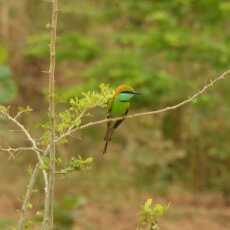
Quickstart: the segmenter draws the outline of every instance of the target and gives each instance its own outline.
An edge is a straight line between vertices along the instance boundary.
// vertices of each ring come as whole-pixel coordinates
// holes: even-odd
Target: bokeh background
[[[69,144],[60,146],[58,150],[58,155],[65,160],[78,155],[95,157],[95,162],[91,170],[58,177],[56,196],[56,215],[57,228],[61,230],[79,229],[88,230],[134,230],[138,219],[138,210],[147,197],[166,204],[170,203],[170,209],[161,222],[162,229],[169,230],[181,228],[185,230],[195,229],[224,230],[230,229],[230,106],[230,81],[226,79],[218,84],[191,104],[170,112],[150,117],[143,117],[127,120],[117,131],[110,146],[109,154],[104,157],[100,156],[103,145],[104,126],[93,127],[71,137]],[[81,95],[83,91],[96,90],[102,82],[114,87],[122,83],[127,83],[144,94],[133,102],[132,112],[153,110],[177,103],[189,97],[211,79],[230,67],[230,2],[226,0],[121,0],[72,0],[64,1],[60,0],[59,13],[56,80],[57,88],[57,105],[60,110],[70,98]],[[26,116],[23,121],[37,138],[41,134],[40,123],[46,119],[48,78],[45,72],[49,63],[49,51],[48,47],[49,35],[47,27],[50,19],[50,2],[43,0],[0,0],[0,103],[6,105],[10,104],[13,110],[20,105],[33,107],[34,112]],[[14,224],[26,184],[29,178],[28,172],[35,163],[35,157],[27,153],[18,154],[15,159],[10,159],[8,154],[0,152],[0,229],[8,229]],[[0,142],[1,146],[25,144],[23,135],[1,119],[0,124]],[[31,209],[31,214],[35,214],[42,204],[43,184],[42,178],[38,181],[33,198],[34,205]],[[95,110],[91,120],[104,118],[106,113],[102,110]]]

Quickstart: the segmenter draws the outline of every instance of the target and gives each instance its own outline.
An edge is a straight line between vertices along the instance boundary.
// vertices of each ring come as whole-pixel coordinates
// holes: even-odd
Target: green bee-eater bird
[[[126,85],[121,85],[115,89],[115,93],[113,97],[109,103],[108,104],[108,111],[107,118],[110,118],[123,117],[122,119],[115,121],[109,121],[107,124],[107,129],[104,140],[105,140],[105,144],[103,152],[103,154],[105,154],[107,150],[108,144],[110,141],[113,133],[116,128],[121,124],[128,112],[130,107],[130,102],[133,97],[134,96],[139,94],[130,86]]]

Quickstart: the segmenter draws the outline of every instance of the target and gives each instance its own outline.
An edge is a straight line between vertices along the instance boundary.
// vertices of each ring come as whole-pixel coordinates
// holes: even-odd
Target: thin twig
[[[32,147],[38,150],[39,150],[35,141],[32,137],[27,129],[16,119],[9,114],[10,113],[4,112],[3,115],[5,115],[8,120],[9,120],[21,129],[25,135],[32,145]]]
[[[16,120],[20,117],[25,113],[32,111],[30,108],[26,108],[28,109],[20,111],[15,115],[14,119],[16,119]]]
[[[10,147],[6,148],[0,148],[0,151],[10,152],[14,152],[14,153],[22,151],[33,151],[35,150],[31,147],[19,147],[17,148]]]
[[[29,183],[27,186],[26,194],[25,195],[21,209],[20,214],[20,216],[18,224],[18,230],[24,230],[25,219],[26,219],[25,217],[27,209],[28,209],[29,203],[31,196],[35,183],[38,173],[40,168],[39,167],[40,164],[38,162],[33,170],[32,174],[30,178]]]
[[[14,159],[15,157],[15,155],[14,154],[18,152],[25,151],[33,151],[35,150],[31,147],[19,147],[17,148],[9,147],[7,148],[0,148],[0,151],[7,152],[11,155],[9,156]]]

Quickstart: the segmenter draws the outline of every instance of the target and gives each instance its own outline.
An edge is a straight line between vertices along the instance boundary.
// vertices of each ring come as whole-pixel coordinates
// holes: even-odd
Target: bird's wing
[[[110,118],[111,116],[112,106],[114,101],[114,97],[112,98],[109,100],[108,99],[107,106],[108,110],[107,111],[107,118]]]
[[[108,121],[107,124],[107,128],[104,139],[105,140],[105,144],[103,152],[103,154],[105,154],[107,150],[108,144],[111,139],[112,134],[113,130],[112,121]],[[111,114],[113,101],[113,97],[112,99],[108,101],[108,108],[107,115],[107,119],[111,118]]]
[[[115,129],[124,121],[125,117],[122,118],[122,119],[115,121],[114,126],[113,124],[113,129]],[[126,116],[129,110],[127,109],[124,115],[122,116]]]
[[[107,119],[111,118],[111,114],[113,101],[113,97],[112,99],[108,101],[108,104],[107,109],[108,107],[107,115]],[[109,139],[109,135],[112,124],[112,122],[110,121],[108,122],[107,123],[107,129],[104,140],[105,140]]]
[[[123,118],[114,122],[109,121],[107,124],[107,129],[104,140],[105,140],[105,146],[104,144],[103,154],[105,154],[107,150],[109,142],[110,142],[112,135],[115,129],[123,122],[125,118]],[[124,116],[127,115],[128,111],[128,108],[127,110],[124,115]],[[106,118],[110,118],[111,117],[110,115]]]

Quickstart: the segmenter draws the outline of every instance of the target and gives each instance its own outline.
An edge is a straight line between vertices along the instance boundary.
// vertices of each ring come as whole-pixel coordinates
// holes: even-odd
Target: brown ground
[[[176,197],[175,195],[160,199],[159,202],[167,204],[170,199],[170,207],[165,217],[164,216],[160,222],[161,230],[172,230],[176,229],[191,230],[199,229],[206,230],[230,230],[230,207],[226,207],[213,196],[207,197],[207,195],[203,195],[199,196],[199,200],[193,198],[195,197],[188,194],[186,195],[180,196],[184,198]],[[102,201],[92,200],[89,199],[83,207],[74,211],[75,221],[75,225],[74,230],[135,230],[138,218],[138,212],[140,205],[151,194],[142,194],[142,198],[140,194],[132,194],[124,198],[123,202],[116,199],[113,201],[113,197],[108,197]],[[16,218],[16,210],[19,206],[20,202],[16,197],[16,193],[7,191],[1,191],[0,200],[0,215],[1,219],[7,219]]]
[[[82,179],[76,174],[72,177],[63,178],[57,181],[58,185],[56,200],[60,201],[64,195],[80,195],[86,198],[86,203],[80,208],[75,209],[73,213],[75,221],[74,230],[135,230],[137,225],[138,215],[141,206],[147,198],[151,197],[155,198],[158,197],[157,202],[166,204],[170,203],[170,207],[165,216],[160,220],[161,230],[194,230],[198,229],[205,230],[230,230],[230,207],[226,207],[218,194],[198,194],[194,195],[175,188],[166,196],[159,198],[156,192],[150,193],[144,192],[126,183],[114,186],[114,182],[110,184],[110,179],[104,185],[102,175],[97,179],[90,180],[95,172],[90,172],[83,175]],[[0,230],[7,230],[11,228],[1,228],[1,220],[16,220],[18,214],[16,210],[20,208],[20,198],[23,194],[28,176],[25,176],[25,169],[21,170],[20,158],[17,163],[7,162],[10,164],[1,164],[0,189]],[[34,195],[37,204],[41,203],[41,198],[38,194]],[[110,171],[96,172],[104,175]],[[37,229],[34,226],[33,230]],[[33,211],[36,211],[34,207]]]
[[[207,230],[230,230],[230,206],[229,208],[221,206],[213,207],[210,205],[204,206],[191,204],[187,203],[183,204],[179,203],[171,203],[170,207],[166,215],[160,222],[160,226],[162,230],[175,230],[173,229],[194,230],[198,229]],[[105,230],[109,229],[114,230],[135,230],[138,217],[138,206],[133,207],[127,203],[128,204],[120,204],[120,207],[113,207],[108,203],[100,205],[94,203],[90,203],[84,207],[85,208],[79,212],[81,213],[76,213],[76,224],[74,230]],[[163,200],[162,200],[162,202],[168,202]]]
[[[161,229],[166,230],[172,230],[176,229],[191,230],[199,229],[208,230],[226,230],[230,229],[230,210],[226,210],[221,213],[217,211],[209,212],[209,210],[203,209],[195,209],[188,207],[178,207],[174,209],[174,215],[170,212],[160,223]],[[75,230],[86,229],[86,228],[82,226],[87,226],[87,229],[98,230],[114,229],[115,230],[130,230],[135,229],[135,224],[137,216],[128,208],[123,208],[119,210],[115,211],[102,210],[102,208],[91,205],[86,208],[82,214],[85,218],[81,218],[79,222],[76,221]]]

